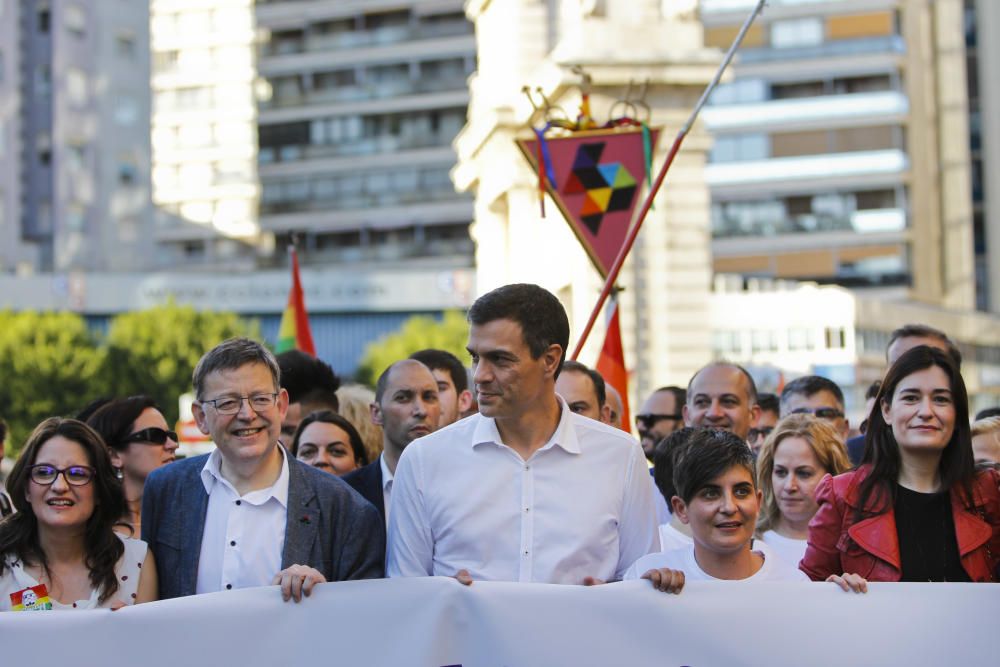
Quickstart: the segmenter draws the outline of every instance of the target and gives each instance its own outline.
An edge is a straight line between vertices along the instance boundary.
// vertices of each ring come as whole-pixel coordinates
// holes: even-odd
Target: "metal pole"
[[[685,138],[711,93],[718,84],[753,22],[761,12],[767,0],[760,0],[740,29],[716,73],[703,92],[687,120],[679,131],[667,155],[666,159],[648,193],[636,221],[631,228],[609,272],[596,304],[578,342],[571,358],[577,359],[617,279],[625,260],[652,205],[653,201],[665,178]]]

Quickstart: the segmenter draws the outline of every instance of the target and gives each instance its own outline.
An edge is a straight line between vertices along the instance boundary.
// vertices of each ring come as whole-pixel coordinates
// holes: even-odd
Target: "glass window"
[[[86,33],[86,26],[87,18],[83,8],[75,4],[71,4],[65,7],[64,15],[65,24],[70,33],[78,37],[83,37]]]
[[[824,27],[822,19],[817,17],[783,20],[776,21],[771,24],[771,45],[775,48],[785,48],[811,46],[822,44],[824,37]]]

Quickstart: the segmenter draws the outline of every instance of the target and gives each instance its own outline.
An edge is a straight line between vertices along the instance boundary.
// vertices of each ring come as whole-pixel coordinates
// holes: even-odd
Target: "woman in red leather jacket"
[[[975,471],[971,444],[967,392],[959,370],[945,353],[922,345],[903,354],[887,372],[869,418],[864,457],[859,468],[836,477],[826,476],[815,491],[819,509],[810,523],[808,547],[799,567],[815,581],[836,581],[844,590],[867,591],[866,581],[957,581],[988,582],[1000,580],[1000,477],[994,469]]]

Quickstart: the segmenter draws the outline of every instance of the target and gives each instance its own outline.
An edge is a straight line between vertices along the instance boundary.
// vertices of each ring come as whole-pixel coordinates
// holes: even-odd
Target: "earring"
[[[123,469],[119,467],[115,467],[117,468],[114,468],[114,472],[115,476],[118,481],[122,481],[124,477],[123,470]]]

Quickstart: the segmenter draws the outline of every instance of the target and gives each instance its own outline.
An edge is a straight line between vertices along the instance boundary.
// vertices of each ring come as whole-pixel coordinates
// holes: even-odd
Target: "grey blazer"
[[[337,477],[302,463],[288,455],[289,475],[287,521],[282,556],[282,569],[297,564],[308,565],[322,572],[328,581],[376,578],[382,577],[385,548],[384,524],[377,510]],[[203,455],[161,467],[148,476],[144,489],[142,504],[142,538],[153,552],[158,570],[160,600],[195,594],[208,497],[200,475],[209,455]]]

